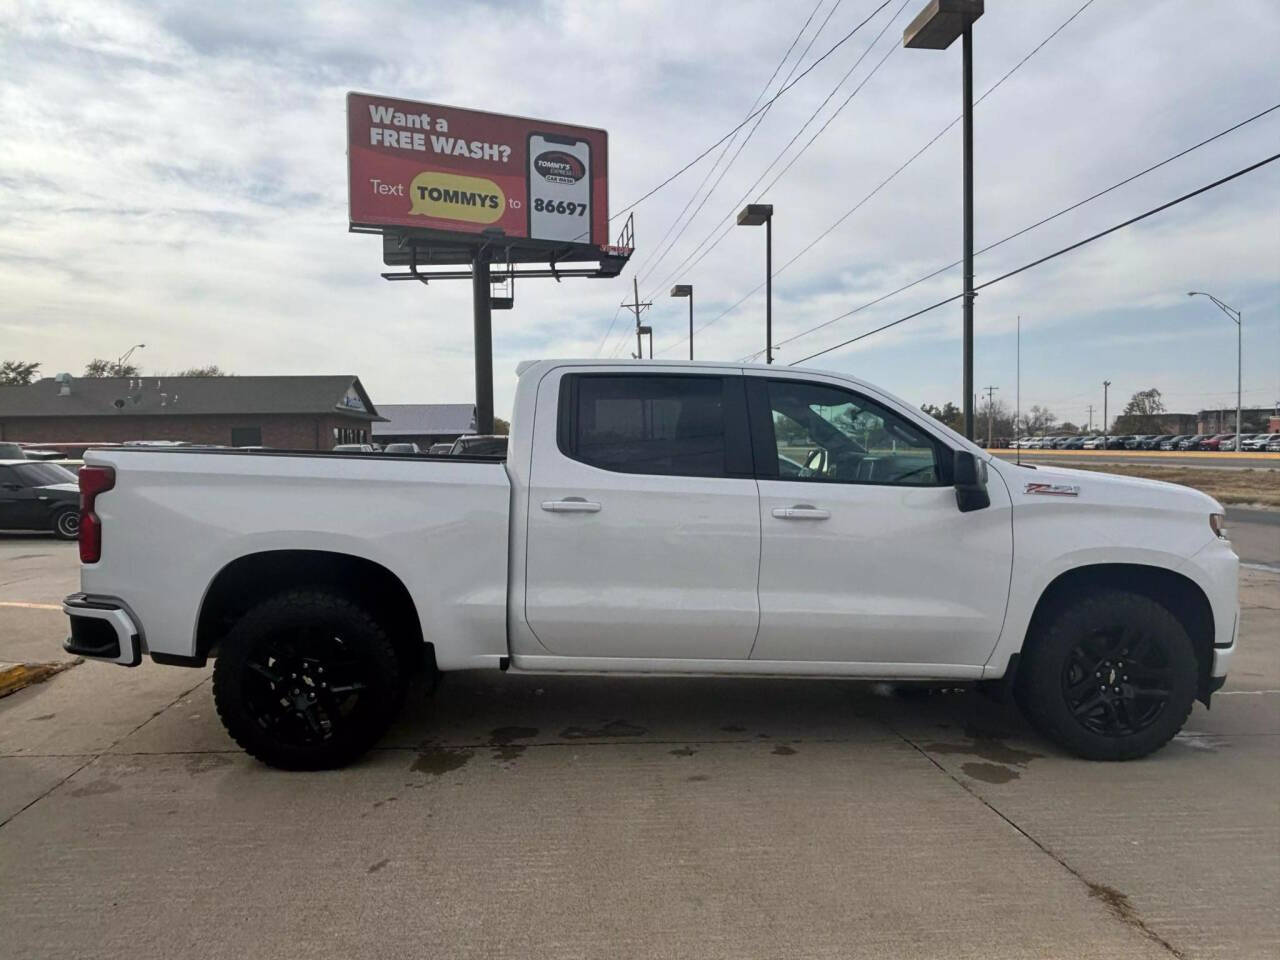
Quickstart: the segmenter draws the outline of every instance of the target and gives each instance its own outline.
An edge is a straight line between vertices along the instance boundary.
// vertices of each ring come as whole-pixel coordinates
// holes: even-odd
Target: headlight
[[[1225,514],[1214,513],[1209,515],[1209,520],[1211,528],[1217,538],[1224,540],[1228,539],[1225,523]]]

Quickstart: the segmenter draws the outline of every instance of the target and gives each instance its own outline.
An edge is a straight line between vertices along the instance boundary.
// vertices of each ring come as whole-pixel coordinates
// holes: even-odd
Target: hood
[[[1161,481],[1053,466],[1021,465],[994,458],[989,464],[1004,479],[1016,504],[1054,502],[1171,510],[1205,515],[1224,512],[1222,505],[1208,495],[1187,486]]]

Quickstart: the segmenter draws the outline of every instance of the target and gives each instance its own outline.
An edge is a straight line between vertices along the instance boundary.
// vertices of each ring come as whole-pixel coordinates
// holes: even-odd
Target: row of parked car
[[[353,443],[336,445],[332,452],[347,453],[376,453],[405,456],[420,455],[458,455],[506,457],[508,439],[507,435],[470,435],[461,437],[451,442],[434,443],[424,450],[419,444],[411,442],[395,442],[384,445],[373,443]]]
[[[1186,451],[1209,451],[1280,452],[1280,433],[1243,433],[1238,441],[1234,433],[1218,434],[1174,435],[1122,435],[1100,436],[1084,435],[1070,436],[1066,435],[1022,438],[1009,444],[1010,449],[1104,449]]]

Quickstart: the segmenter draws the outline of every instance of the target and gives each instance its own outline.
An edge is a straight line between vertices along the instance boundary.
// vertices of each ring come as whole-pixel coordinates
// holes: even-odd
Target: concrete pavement
[[[902,699],[874,686],[838,681],[449,676],[433,694],[420,686],[383,745],[358,766],[329,774],[284,774],[241,755],[216,722],[206,670],[85,664],[0,701],[0,923],[7,955],[39,957],[791,957],[1259,957],[1280,954],[1280,596],[1280,574],[1248,569],[1243,578],[1242,648],[1230,680],[1209,711],[1197,705],[1185,732],[1153,758],[1126,764],[1092,764],[1067,757],[1031,733],[1014,710],[968,693]],[[74,582],[74,546],[32,539],[0,541],[0,603],[54,603]],[[0,605],[0,658],[13,648],[56,656],[64,622],[57,610]]]

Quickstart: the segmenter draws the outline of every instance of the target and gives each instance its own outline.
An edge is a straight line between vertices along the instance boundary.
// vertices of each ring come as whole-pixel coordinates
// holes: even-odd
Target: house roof
[[[475,431],[475,409],[472,403],[454,404],[386,404],[380,409],[386,421],[374,424],[373,429],[374,436],[469,434]]]
[[[95,378],[73,377],[66,381],[70,393],[62,395],[63,382],[48,377],[26,386],[0,386],[0,418],[186,415],[340,414],[367,421],[382,419],[355,375],[325,375],[321,376],[260,376]]]

